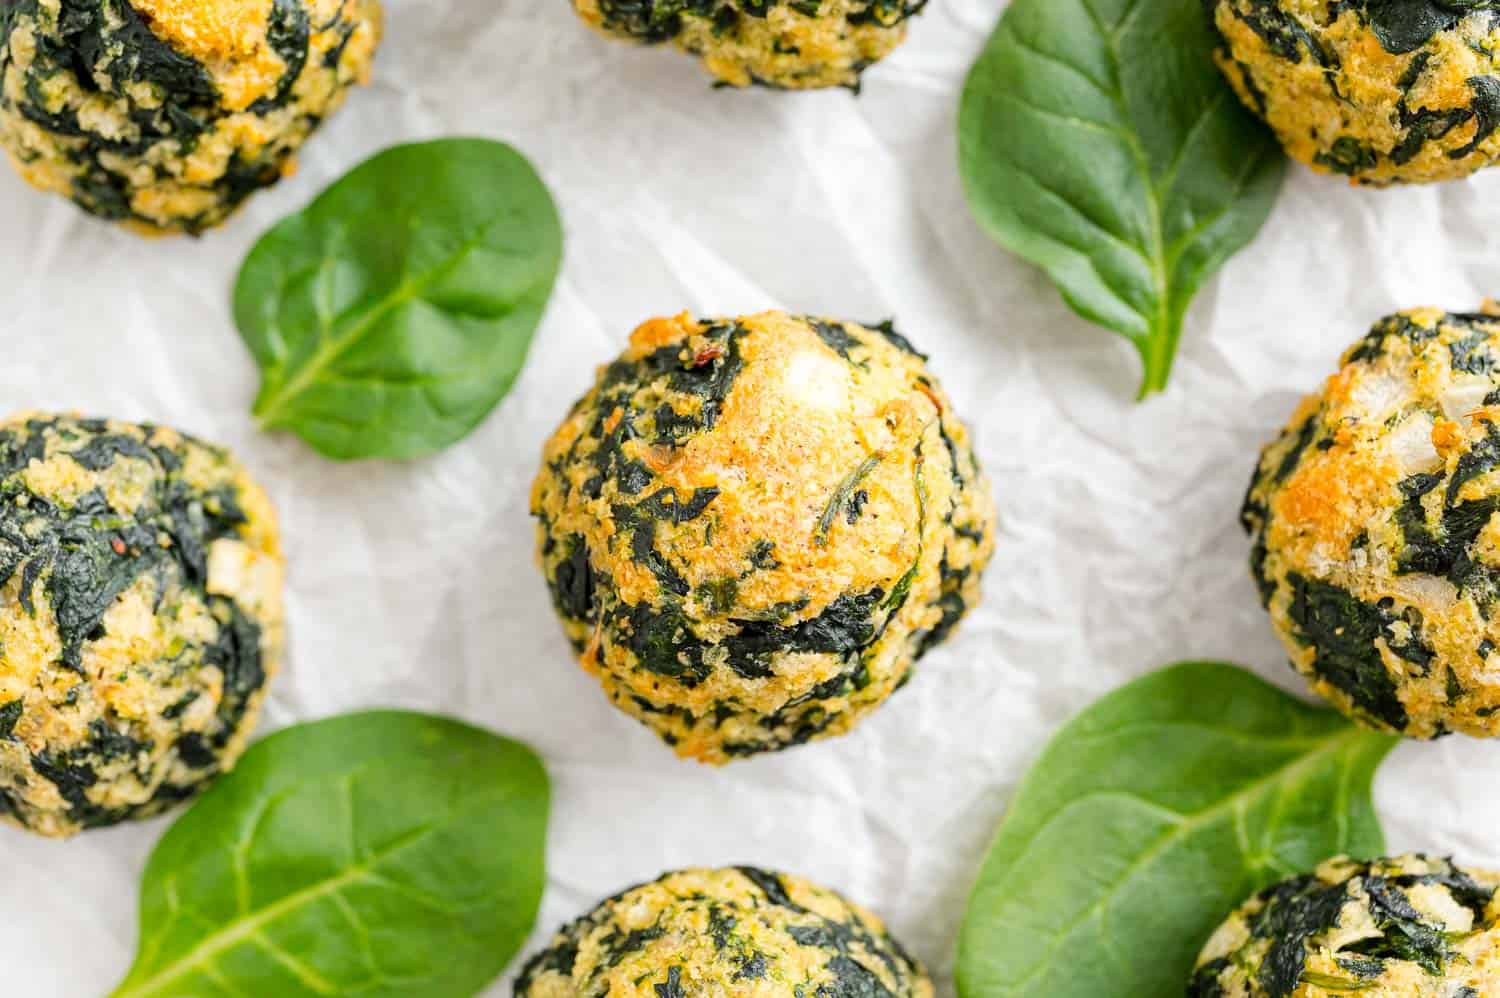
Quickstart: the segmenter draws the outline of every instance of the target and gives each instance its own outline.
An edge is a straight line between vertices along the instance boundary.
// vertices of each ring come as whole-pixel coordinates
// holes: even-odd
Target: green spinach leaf
[[[1187,307],[1202,282],[1255,235],[1270,212],[1285,172],[1285,158],[1272,135],[1243,108],[1211,59],[1217,41],[1199,0],[1013,0],[967,80],[960,115],[960,165],[969,202],[983,228],[1001,244],[1045,270],[1078,314],[1128,337],[1145,362],[1141,397],[1166,387]]]
[[[1384,843],[1369,793],[1373,772],[1397,740],[1352,725],[1333,712],[1308,706],[1234,666],[1191,662],[1162,670],[1101,699],[1060,730],[1025,779],[986,858],[960,934],[957,975],[963,998],[1180,998],[1198,952],[1214,929],[1246,896],[1283,877],[1305,872],[1333,855],[1377,856]]]
[[[288,997],[356,994],[370,998],[458,998],[475,994],[500,974],[530,932],[542,894],[549,792],[546,774],[532,751],[517,743],[448,719],[382,710],[345,716],[280,731],[251,748],[234,772],[212,788],[163,838],[147,864],[141,900],[141,939],[136,962],[113,998],[229,998],[248,995]]]
[[[351,171],[303,211],[284,220],[262,238],[245,261],[234,292],[234,318],[264,377],[253,410],[263,426],[292,429],[330,458],[412,458],[444,448],[471,432],[507,393],[521,369],[561,264],[562,232],[556,208],[543,183],[523,156],[502,143],[473,139],[454,139],[390,148]]]

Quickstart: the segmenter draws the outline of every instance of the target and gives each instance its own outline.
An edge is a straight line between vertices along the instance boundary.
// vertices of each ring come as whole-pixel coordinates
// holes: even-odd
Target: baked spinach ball
[[[729,995],[796,998],[931,998],[934,988],[924,969],[889,935],[879,918],[835,893],[795,877],[745,868],[679,871],[611,898],[557,934],[550,947],[529,961],[515,985],[516,998],[663,998],[693,998]]]
[[[1484,0],[1207,0],[1225,44],[1218,61],[1245,104],[1271,124],[1291,156],[1318,169],[1341,174],[1366,185],[1437,181],[1463,177],[1494,162],[1500,154],[1500,54],[1500,9]]]
[[[1364,863],[1339,858],[1324,864],[1313,875],[1290,878],[1254,896],[1222,925],[1204,948],[1187,992],[1189,998],[1337,998],[1353,994],[1368,998],[1486,998],[1500,993],[1500,907],[1494,899],[1500,875],[1463,869],[1444,859],[1410,855]]]
[[[568,637],[615,705],[649,725],[682,755],[716,764],[846,731],[906,681],[917,658],[948,635],[979,596],[979,576],[992,551],[993,505],[965,431],[920,355],[892,328],[767,313],[738,319],[662,318],[644,323],[546,445],[543,468],[533,488],[532,511],[539,520],[540,560]]]
[[[924,7],[927,0],[572,0],[579,17],[608,35],[645,43],[671,42],[684,51],[701,58],[708,71],[723,83],[738,87],[757,85],[786,89],[842,87],[857,88],[863,71],[890,53],[904,40],[908,21]]]
[[[240,756],[283,648],[282,563],[273,511],[265,494],[227,452],[162,427],[54,415],[22,414],[0,423],[0,818],[45,835],[58,836],[156,813],[194,794]]]
[[[1294,665],[1336,706],[1373,727],[1422,739],[1453,731],[1479,736],[1500,735],[1500,501],[1500,320],[1495,313],[1451,314],[1427,308],[1385,318],[1344,355],[1342,369],[1298,408],[1289,425],[1261,457],[1242,515],[1253,540],[1252,567],[1264,602]]]
[[[25,179],[40,189],[66,195],[90,213],[148,232],[183,231],[195,234],[223,222],[250,193],[274,183],[293,168],[293,155],[317,126],[341,104],[350,86],[367,80],[381,27],[377,0],[8,0],[0,3],[0,141]]]

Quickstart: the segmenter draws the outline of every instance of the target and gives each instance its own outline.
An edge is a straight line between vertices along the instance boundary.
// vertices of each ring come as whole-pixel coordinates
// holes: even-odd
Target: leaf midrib
[[[267,398],[257,403],[255,412],[262,426],[275,426],[280,412],[290,401],[298,397],[320,378],[326,369],[363,338],[374,325],[399,308],[421,298],[434,284],[448,275],[487,238],[490,232],[505,216],[502,211],[477,228],[473,235],[459,244],[447,260],[415,279],[409,277],[340,335],[322,341],[319,347],[298,372]],[[331,262],[331,257],[324,256],[319,259],[319,269]]]
[[[1146,335],[1119,330],[1135,343],[1145,365],[1141,397],[1163,388],[1181,335],[1172,275],[1185,251],[1205,229],[1222,217],[1223,212],[1183,233],[1180,237],[1168,244],[1163,208],[1166,192],[1171,191],[1192,138],[1222,105],[1226,95],[1222,94],[1205,104],[1191,126],[1184,131],[1167,169],[1157,178],[1135,128],[1109,129],[1120,137],[1144,180],[1147,220],[1146,246],[1134,246],[1127,240],[1120,240],[1140,253],[1149,270],[1155,307],[1144,314],[1137,312],[1146,325]],[[1123,123],[1134,121],[1125,102],[1120,42],[1144,4],[1136,0],[1112,28],[1106,24],[1090,0],[1079,0],[1105,47],[1110,61],[1110,78],[1104,86],[1077,67],[1037,50],[1011,31],[1011,37],[1018,45],[1078,73],[1110,101]]]
[[[1153,280],[1155,305],[1154,314],[1144,316],[1148,332],[1144,339],[1128,334],[1140,350],[1145,367],[1141,397],[1164,385],[1165,372],[1175,348],[1175,337],[1169,334],[1172,312],[1160,191],[1148,158],[1134,129],[1124,133],[1126,145],[1146,181],[1149,239],[1146,256]],[[1111,64],[1110,87],[1105,92],[1123,121],[1132,122],[1125,100],[1119,45],[1120,39],[1141,4],[1135,2],[1113,29],[1108,29],[1090,0],[1080,0],[1099,34],[1105,41]]]
[[[384,880],[375,870],[391,857],[411,847],[433,832],[437,825],[425,825],[384,850],[373,854],[364,861],[335,876],[303,888],[254,912],[247,912],[206,937],[186,953],[140,984],[113,993],[112,998],[132,998],[157,993],[164,986],[193,971],[210,967],[215,957],[244,942],[254,942],[261,929],[294,912],[330,895],[337,895],[344,888],[368,879]]]
[[[1271,787],[1311,766],[1314,762],[1330,754],[1335,754],[1369,736],[1367,732],[1351,727],[1315,750],[1302,755],[1249,784],[1207,809],[1189,814],[1182,814],[1157,805],[1158,810],[1177,815],[1183,820],[1150,848],[1139,855],[1095,902],[1057,931],[1034,970],[1018,981],[1002,985],[1014,993],[1024,993],[1024,988],[1049,968],[1056,952],[1081,925],[1100,914],[1134,876],[1145,866],[1192,833],[1237,810]],[[1095,792],[1071,800],[1048,816],[1022,846],[1011,866],[1017,865],[1031,847],[1060,814],[1081,802],[1102,795]]]

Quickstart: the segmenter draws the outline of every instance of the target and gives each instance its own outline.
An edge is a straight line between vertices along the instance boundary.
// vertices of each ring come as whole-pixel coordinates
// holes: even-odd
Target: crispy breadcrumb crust
[[[811,89],[843,86],[857,89],[863,71],[892,52],[905,38],[908,20],[924,7],[926,0],[653,0],[646,4],[621,0],[573,0],[575,10],[586,23],[610,36],[651,43],[670,41],[682,50],[701,59],[706,69],[723,84],[738,87],[757,85],[783,89]]]
[[[239,757],[255,722],[267,683],[278,667],[283,645],[282,562],[274,513],[266,495],[227,452],[162,427],[25,412],[0,423],[0,818],[50,837],[152,815],[192,795]]]
[[[675,872],[611,898],[560,932],[549,947],[528,962],[515,986],[516,998],[646,998],[736,995],[745,998],[863,998],[879,994],[893,998],[931,998],[935,991],[923,967],[901,948],[875,915],[828,890],[795,877],[745,867]]]
[[[1491,312],[1459,315],[1425,308],[1386,318],[1345,354],[1342,368],[1301,404],[1284,433],[1263,452],[1243,512],[1253,542],[1252,567],[1273,623],[1297,669],[1338,708],[1374,727],[1423,739],[1454,731],[1486,738],[1500,733],[1500,603],[1500,396],[1500,321]]]
[[[846,731],[906,681],[917,658],[947,635],[979,597],[979,576],[993,549],[993,508],[988,484],[975,462],[968,435],[920,356],[893,329],[766,313],[737,319],[695,321],[685,315],[646,322],[548,443],[532,495],[542,566],[568,637],[614,703],[655,730],[682,755],[716,764]]]
[[[272,184],[294,169],[294,154],[317,126],[340,106],[352,85],[368,81],[382,26],[378,0],[18,0],[0,11],[0,142],[23,177],[36,187],[67,196],[89,212],[146,233],[201,232],[222,222],[255,190]]]
[[[1225,922],[1207,943],[1187,992],[1190,998],[1336,998],[1356,993],[1363,998],[1482,998],[1500,993],[1500,908],[1494,897],[1500,874],[1463,869],[1446,860],[1415,854],[1365,863],[1338,858],[1321,865],[1313,875],[1288,879],[1254,896]]]
[[[1377,3],[1363,0],[1210,0],[1213,17],[1225,43],[1217,59],[1242,101],[1271,125],[1291,156],[1322,171],[1348,175],[1355,183],[1378,186],[1457,179],[1493,163],[1500,154],[1500,58],[1500,13],[1485,4]]]

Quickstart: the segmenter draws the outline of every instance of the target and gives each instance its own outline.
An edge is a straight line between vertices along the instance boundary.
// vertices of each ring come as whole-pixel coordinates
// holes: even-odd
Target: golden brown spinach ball
[[[1364,185],[1436,181],[1462,177],[1493,163],[1500,154],[1500,55],[1500,9],[1483,0],[1209,0],[1225,44],[1218,61],[1246,105],[1267,120],[1293,157],[1322,170],[1343,174]]]
[[[1312,875],[1288,879],[1254,896],[1221,926],[1203,950],[1187,992],[1189,998],[1337,998],[1357,993],[1362,998],[1486,998],[1500,994],[1500,907],[1494,898],[1500,875],[1463,869],[1446,860],[1411,855],[1365,863],[1340,858],[1324,864]]]
[[[787,89],[858,87],[861,72],[893,51],[905,39],[907,20],[921,11],[927,0],[573,0],[576,11],[588,24],[610,35],[646,43],[671,42],[686,52],[701,58],[708,71],[722,82],[739,87],[758,85]]]
[[[543,567],[567,635],[616,706],[651,726],[682,755],[716,763],[845,731],[906,681],[917,658],[946,637],[979,595],[979,575],[992,551],[993,503],[962,426],[918,353],[892,329],[767,313],[738,319],[694,321],[686,315],[644,323],[549,442],[533,493]]]
[[[1425,739],[1453,730],[1480,737],[1500,734],[1500,481],[1500,319],[1493,314],[1450,314],[1427,308],[1385,318],[1344,356],[1342,369],[1300,406],[1284,433],[1263,452],[1242,516],[1254,540],[1252,568],[1274,624],[1297,669],[1339,708],[1374,727]]]
[[[237,759],[252,728],[266,687],[280,660],[283,632],[282,563],[273,511],[265,494],[228,453],[168,429],[70,416],[23,414],[0,423],[0,818],[53,837],[153,814],[191,796]]]
[[[319,123],[339,106],[351,85],[367,80],[381,27],[378,0],[12,0],[0,4],[0,141],[24,177],[38,188],[66,195],[90,213],[146,231],[200,232],[222,222],[249,194],[274,183],[293,168],[293,155]]]
[[[611,898],[560,932],[549,947],[528,962],[515,986],[516,998],[708,998],[730,994],[753,998],[930,998],[935,991],[924,969],[889,935],[879,918],[835,893],[801,879],[750,868],[679,871]]]

